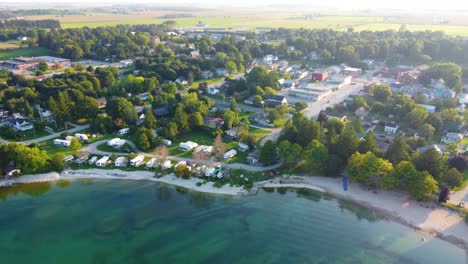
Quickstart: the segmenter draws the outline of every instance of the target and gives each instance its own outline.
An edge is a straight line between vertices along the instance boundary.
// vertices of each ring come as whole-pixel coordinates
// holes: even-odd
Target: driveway
[[[27,145],[28,145],[32,143],[36,143],[45,141],[59,137],[60,137],[60,135],[67,132],[72,133],[83,130],[87,129],[90,127],[88,123],[87,125],[80,125],[82,126],[75,125],[71,125],[75,127],[74,128],[59,132],[51,134],[50,135],[34,139],[20,142],[15,142]],[[0,143],[7,144],[15,141],[8,141],[4,139],[0,138]]]

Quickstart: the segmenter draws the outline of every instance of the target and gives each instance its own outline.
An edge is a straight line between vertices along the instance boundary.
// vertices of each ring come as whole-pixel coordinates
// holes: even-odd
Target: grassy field
[[[0,42],[0,51],[3,50],[16,49],[21,47],[20,43],[17,41],[10,41],[6,42]]]
[[[0,50],[0,60],[4,60],[16,57],[23,56],[31,57],[32,56],[37,56],[50,55],[51,51],[47,49],[39,47],[34,47],[32,48],[21,48],[5,50]]]
[[[351,27],[358,31],[366,30],[381,31],[392,29],[397,31],[402,24],[406,24],[409,31],[441,30],[451,35],[459,35],[468,36],[468,23],[463,15],[447,16],[452,24],[440,25],[432,25],[432,16],[424,15],[409,15],[377,13],[368,14],[358,12],[320,11],[321,16],[310,19],[303,18],[307,10],[294,10],[272,9],[252,10],[235,8],[231,10],[222,10],[212,9],[208,11],[196,12],[191,12],[192,17],[186,17],[169,19],[161,17],[170,13],[177,13],[170,11],[146,12],[123,14],[102,14],[98,13],[58,17],[54,16],[38,16],[28,17],[28,19],[45,19],[50,18],[59,20],[63,28],[71,28],[107,26],[113,26],[119,24],[159,24],[168,20],[175,20],[178,27],[191,27],[201,21],[211,28],[237,28],[253,29],[257,27],[323,29],[346,30]]]

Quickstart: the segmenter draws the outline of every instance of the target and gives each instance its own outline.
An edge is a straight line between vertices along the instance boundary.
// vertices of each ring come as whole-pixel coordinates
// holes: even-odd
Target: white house
[[[135,157],[135,158],[130,161],[130,165],[133,166],[137,167],[143,164],[144,162],[144,157],[143,155],[139,155]]]
[[[449,144],[454,143],[460,142],[465,137],[461,134],[457,133],[448,133],[442,137],[441,142]]]
[[[71,145],[71,141],[67,140],[57,139],[54,140],[54,145],[58,146],[69,147]]]
[[[127,158],[125,157],[118,157],[115,161],[115,166],[118,167],[126,167],[127,165]]]
[[[224,159],[229,159],[233,157],[237,154],[237,151],[233,149],[228,151],[224,154]]]
[[[399,127],[395,122],[390,122],[386,123],[386,124],[384,128],[384,130],[386,134],[394,134],[398,131]]]
[[[107,164],[110,158],[109,156],[105,156],[100,159],[96,161],[96,166],[101,167],[105,167]]]
[[[16,119],[11,122],[11,126],[18,131],[25,131],[33,129],[33,124],[30,122],[24,119]]]
[[[278,57],[276,56],[274,56],[271,54],[264,56],[263,61],[264,64],[270,65],[278,61]]]
[[[198,145],[198,144],[194,142],[188,141],[186,142],[180,143],[179,146],[179,150],[184,151],[189,151],[199,146]]]

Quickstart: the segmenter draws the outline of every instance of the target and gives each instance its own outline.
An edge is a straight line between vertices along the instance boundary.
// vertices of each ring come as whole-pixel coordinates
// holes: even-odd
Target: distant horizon
[[[291,0],[287,2],[280,0],[271,0],[265,1],[259,0],[255,1],[245,0],[237,0],[236,2],[224,3],[213,0],[200,0],[195,3],[185,0],[163,0],[159,1],[141,0],[132,1],[126,0],[102,0],[97,3],[93,0],[81,0],[79,4],[70,0],[46,0],[42,1],[22,0],[3,0],[0,4],[0,8],[13,8],[17,9],[28,8],[34,9],[57,8],[65,8],[69,7],[76,8],[85,8],[115,5],[149,5],[156,6],[160,5],[169,6],[204,7],[212,7],[217,8],[225,6],[246,7],[253,6],[276,7],[299,8],[303,7],[310,8],[329,8],[345,10],[393,10],[412,11],[416,12],[421,11],[437,11],[468,12],[468,1],[460,3],[456,0],[447,0],[443,2],[434,1],[426,2],[422,7],[420,3],[404,0],[394,0],[390,2],[376,2],[372,0],[355,0],[351,2],[343,0],[331,0],[315,3],[303,0]],[[38,7],[38,3],[45,6]]]

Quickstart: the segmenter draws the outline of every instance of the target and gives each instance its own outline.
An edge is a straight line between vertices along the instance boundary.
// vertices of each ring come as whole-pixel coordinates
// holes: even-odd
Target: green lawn
[[[198,88],[199,84],[205,82],[206,82],[208,86],[210,86],[216,83],[220,83],[221,82],[226,78],[222,77],[219,77],[221,78],[216,78],[204,80],[200,80],[193,82],[190,88]]]
[[[49,55],[53,53],[52,51],[45,48],[38,47],[35,47],[31,48],[23,48],[4,50],[0,50],[0,60],[4,60],[16,57],[23,56],[29,57],[34,56],[38,56]]]
[[[7,140],[14,141],[25,141],[34,139],[50,135],[48,132],[44,131],[35,131],[34,129],[32,130],[22,132],[16,131],[15,133],[16,137],[12,138],[10,137],[0,136],[3,138]]]
[[[57,146],[54,143],[54,139],[50,139],[52,140],[45,141],[38,143],[37,144],[40,149],[43,150],[47,151],[48,154],[53,154],[62,153],[66,155],[74,155],[77,153],[76,152],[67,147]]]
[[[254,127],[249,127],[249,132],[255,137],[256,141],[259,141],[266,136],[272,133],[272,131],[267,129],[258,128]]]
[[[464,138],[461,142],[462,145],[468,145],[468,138]]]

